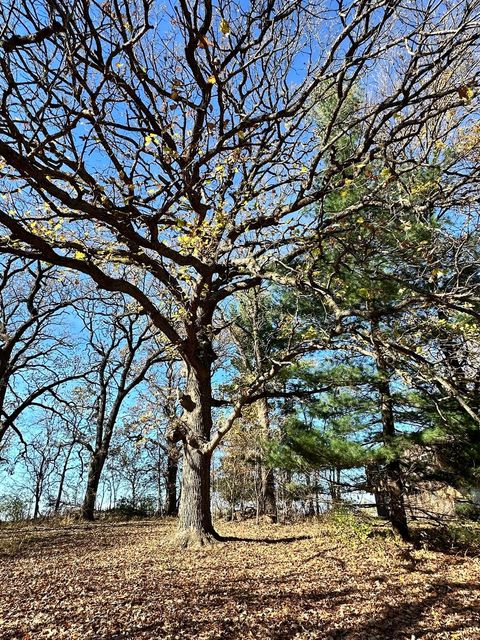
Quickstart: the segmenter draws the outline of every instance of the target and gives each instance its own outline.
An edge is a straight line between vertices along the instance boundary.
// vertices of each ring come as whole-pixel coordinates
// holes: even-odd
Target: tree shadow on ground
[[[209,589],[204,608],[196,606],[195,613],[179,612],[169,620],[169,632],[181,636],[186,629],[195,637],[211,627],[216,630],[218,640],[236,640],[244,636],[264,638],[268,640],[284,640],[298,636],[316,640],[365,640],[370,637],[379,640],[403,640],[407,637],[432,638],[440,634],[468,633],[465,638],[475,638],[477,619],[473,608],[457,599],[458,590],[474,594],[480,590],[480,585],[435,581],[427,592],[413,601],[405,597],[399,597],[395,605],[383,605],[375,615],[358,616],[358,611],[343,620],[335,613],[350,605],[361,605],[362,601],[370,597],[369,593],[352,586],[329,588],[322,585],[313,586],[300,594],[294,592],[295,580],[287,579],[288,584],[292,584],[292,592],[279,593],[272,581],[267,592],[259,592],[253,583],[241,584],[235,581]],[[135,638],[162,637],[163,621],[130,628],[108,636],[105,640],[131,640]],[[430,619],[423,621],[430,611],[441,605],[447,606],[451,617],[453,613],[455,618],[447,621]],[[264,612],[271,612],[273,607],[281,613],[285,607],[291,613],[286,617],[264,619]],[[225,612],[212,619],[210,613],[212,609]],[[238,614],[242,611],[246,613],[244,619]]]
[[[244,542],[251,543],[274,544],[286,544],[306,540],[310,540],[314,538],[312,536],[304,535],[294,536],[278,538],[256,538],[229,536],[220,536],[219,539],[220,542]]]
[[[437,636],[432,634],[446,633],[453,634],[457,632],[471,633],[477,631],[477,626],[471,631],[467,630],[467,625],[480,624],[480,618],[473,607],[467,606],[458,600],[457,594],[460,590],[469,593],[472,597],[480,592],[480,585],[446,582],[439,580],[430,583],[428,593],[412,602],[401,598],[395,606],[384,606],[379,615],[361,624],[353,625],[337,636],[332,636],[336,639],[367,638],[373,637],[394,640],[411,636],[419,639],[425,637],[431,638]],[[449,616],[455,615],[459,621],[444,622],[440,620],[435,626],[430,619],[428,624],[422,624],[422,618],[440,605],[448,609]],[[472,638],[478,636],[468,635],[460,637]]]

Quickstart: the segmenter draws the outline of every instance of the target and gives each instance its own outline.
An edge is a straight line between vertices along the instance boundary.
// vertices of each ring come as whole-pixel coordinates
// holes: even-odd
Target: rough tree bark
[[[404,499],[405,490],[400,460],[396,457],[385,465],[385,488],[387,499],[389,520],[393,528],[404,541],[411,541],[411,536],[409,531]],[[377,385],[380,401],[380,410],[384,445],[393,445],[396,436],[393,398],[391,392],[389,370],[380,345],[377,326],[372,325],[372,335],[379,378]]]
[[[107,451],[100,450],[93,455],[90,460],[89,471],[86,490],[82,506],[82,518],[88,521],[94,521],[94,512],[97,493],[100,480],[107,455]]]
[[[380,517],[389,518],[388,502],[385,490],[385,484],[382,477],[382,470],[378,464],[367,464],[365,468],[368,489],[373,492],[378,516]]]
[[[219,535],[215,532],[212,521],[210,498],[210,481],[211,453],[202,451],[202,445],[207,443],[211,435],[212,425],[211,364],[206,360],[194,369],[191,365],[188,369],[185,392],[180,399],[184,412],[182,418],[185,425],[185,431],[183,435],[183,462],[182,489],[179,513],[179,522],[176,539],[181,546],[194,546],[207,544],[219,539]]]

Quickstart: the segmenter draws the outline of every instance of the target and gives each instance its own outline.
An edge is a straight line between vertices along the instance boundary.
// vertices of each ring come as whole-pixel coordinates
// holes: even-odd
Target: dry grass
[[[352,639],[363,640],[396,639],[480,639],[480,559],[425,551],[411,552],[394,540],[358,535],[340,535],[332,525],[315,523],[291,526],[240,524],[219,524],[220,533],[241,539],[196,550],[183,550],[171,546],[166,540],[172,532],[172,522],[103,523],[32,529],[0,528],[0,549],[10,549],[0,559],[0,639],[5,640],[62,640],[195,639]]]

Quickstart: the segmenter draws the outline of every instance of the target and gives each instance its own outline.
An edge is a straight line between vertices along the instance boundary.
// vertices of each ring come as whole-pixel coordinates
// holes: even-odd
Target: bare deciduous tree
[[[0,444],[8,430],[13,430],[19,438],[23,440],[19,422],[28,409],[44,407],[51,411],[55,410],[56,398],[61,386],[81,376],[74,357],[66,357],[70,352],[70,342],[62,323],[66,309],[73,304],[74,296],[68,283],[62,279],[62,274],[53,268],[35,261],[21,259],[5,255],[1,260],[0,289]]]
[[[87,484],[82,509],[83,518],[93,520],[97,493],[103,469],[108,456],[111,441],[121,416],[121,411],[126,401],[145,380],[153,368],[165,359],[163,344],[158,339],[158,330],[152,329],[150,321],[130,308],[123,298],[111,296],[108,300],[99,301],[85,300],[77,305],[79,316],[82,320],[90,353],[90,372],[86,375],[85,392],[88,408],[84,408],[84,420],[86,432],[82,440],[89,453],[89,466]],[[94,424],[94,434],[89,433],[91,424]]]

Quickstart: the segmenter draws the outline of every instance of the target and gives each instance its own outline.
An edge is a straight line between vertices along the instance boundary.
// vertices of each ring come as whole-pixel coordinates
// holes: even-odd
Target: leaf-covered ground
[[[102,523],[53,528],[0,529],[0,639],[69,640],[186,639],[352,639],[370,640],[387,639],[480,639],[480,558],[426,551],[409,552],[396,541],[360,536],[353,530],[339,535],[331,526],[316,523],[288,526],[220,523],[220,533],[242,539],[197,550],[180,550],[167,541],[174,524],[151,521],[121,524]]]

